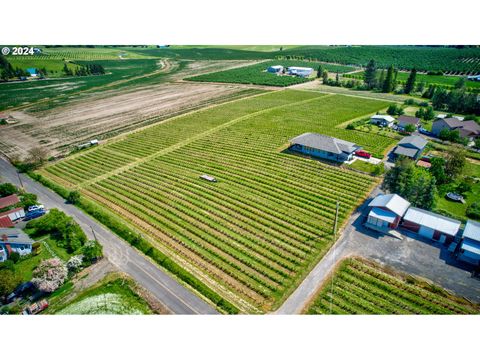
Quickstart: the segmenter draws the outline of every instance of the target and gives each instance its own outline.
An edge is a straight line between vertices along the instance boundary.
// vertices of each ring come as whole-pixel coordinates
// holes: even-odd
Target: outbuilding
[[[392,127],[394,123],[395,119],[391,116],[389,115],[385,115],[375,114],[377,115],[373,115],[370,119],[370,123],[380,126],[385,127]]]
[[[480,265],[480,223],[475,221],[468,220],[465,227],[462,237],[462,240],[458,256],[458,259],[475,265]]]
[[[25,217],[25,213],[23,208],[14,208],[16,209],[11,209],[11,210],[0,213],[0,218],[6,217],[10,218],[11,221],[15,221]]]
[[[348,161],[353,159],[354,152],[362,148],[353,143],[325,135],[314,133],[305,133],[290,140],[290,149],[308,155],[333,161],[340,162]]]
[[[19,203],[20,201],[20,200],[16,194],[14,194],[0,198],[0,209],[6,208],[6,207],[14,205]]]
[[[398,126],[403,130],[405,130],[405,127],[408,125],[412,125],[416,128],[415,129],[419,126],[420,122],[420,119],[416,117],[410,116],[402,115],[397,118]]]
[[[26,68],[28,69],[25,71],[29,73],[31,77],[37,77],[37,69],[35,68]]]
[[[296,67],[292,66],[287,68],[287,71],[289,75],[293,75],[301,77],[309,77],[313,72],[313,68],[305,67]]]
[[[270,73],[282,73],[284,68],[283,66],[279,65],[268,66],[267,71]]]
[[[404,156],[415,160],[418,159],[424,150],[426,145],[427,145],[428,141],[419,136],[412,135],[405,137],[399,141],[396,147],[393,152],[393,155],[395,158],[399,156]]]
[[[403,215],[404,215],[410,205],[408,201],[396,194],[388,194],[384,195],[379,195],[368,204],[371,209],[368,215],[366,224],[378,228],[385,229],[385,230],[397,228]]]
[[[401,226],[406,229],[426,238],[438,241],[441,243],[450,242],[454,240],[460,228],[461,222],[432,212],[414,207],[410,207],[405,214]]]

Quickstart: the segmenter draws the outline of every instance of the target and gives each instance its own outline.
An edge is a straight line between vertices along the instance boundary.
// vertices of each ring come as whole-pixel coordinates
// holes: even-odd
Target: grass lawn
[[[378,166],[371,163],[357,159],[357,160],[352,163],[348,165],[345,165],[349,168],[361,171],[367,173],[372,174],[376,168]],[[384,165],[382,164],[381,164],[382,166]]]
[[[465,220],[467,219],[466,212],[467,207],[472,203],[480,200],[480,182],[472,184],[472,189],[464,195],[466,202],[465,204],[448,200],[444,196],[444,194],[439,194],[437,201],[436,208],[437,210],[441,210],[453,215],[455,217],[459,219]],[[469,161],[468,160],[464,169],[464,175],[467,176],[477,177],[480,178],[480,165]]]
[[[463,298],[452,295],[439,286],[428,282],[418,277],[394,271],[375,262],[357,258],[345,259],[324,284],[320,292],[306,311],[307,314],[437,314],[480,314],[480,306],[469,302]]]
[[[40,247],[40,251],[39,254],[35,255],[26,259],[22,259],[14,265],[15,272],[22,276],[22,281],[27,281],[31,280],[33,271],[39,264],[43,260],[48,259],[52,257],[45,247],[44,248],[43,243]]]
[[[134,290],[136,284],[130,279],[124,278],[116,274],[111,274],[96,284],[80,293],[72,299],[65,301],[72,288],[71,282],[66,284],[50,297],[50,306],[45,313],[50,314],[60,314],[65,315],[69,314],[76,315],[120,315],[125,314],[130,315],[149,314],[153,313],[146,301],[141,298]]]

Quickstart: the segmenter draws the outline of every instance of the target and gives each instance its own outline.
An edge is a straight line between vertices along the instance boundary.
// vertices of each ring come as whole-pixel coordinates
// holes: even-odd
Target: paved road
[[[58,208],[76,220],[90,238],[93,230],[97,239],[103,246],[106,258],[120,270],[128,274],[141,285],[149,291],[174,314],[218,314],[214,308],[180,284],[168,274],[154,264],[150,260],[104,226],[74,206],[66,203],[63,198],[42,185],[23,175],[20,175],[26,191],[37,194],[40,202],[48,208]],[[0,157],[0,181],[9,182],[19,185],[19,179],[15,168],[4,159]]]
[[[448,252],[446,247],[433,241],[419,237],[413,234],[402,232],[403,240],[380,234],[374,231],[367,229],[363,226],[363,216],[366,212],[367,200],[359,210],[351,218],[341,237],[299,286],[277,311],[276,314],[296,314],[302,311],[322,285],[333,267],[343,258],[355,255],[371,259],[401,271],[426,278],[461,296],[468,298],[472,301],[480,303],[480,278],[471,276],[473,268],[454,259]],[[372,193],[372,198],[378,194],[378,189]]]

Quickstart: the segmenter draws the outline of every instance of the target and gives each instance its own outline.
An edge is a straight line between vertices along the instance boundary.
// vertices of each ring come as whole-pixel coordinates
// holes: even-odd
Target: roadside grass
[[[372,261],[360,258],[349,258],[342,261],[325,282],[318,294],[303,312],[310,314],[416,314],[428,315],[433,314],[480,314],[480,306],[448,292],[438,285],[434,284],[419,277],[399,272]]]
[[[138,295],[134,290],[136,286],[134,281],[118,274],[109,274],[101,281],[77,295],[73,299],[69,299],[69,295],[73,287],[72,285],[67,285],[58,292],[51,295],[49,309],[44,313],[49,314],[76,315],[94,315],[153,314],[147,302]]]

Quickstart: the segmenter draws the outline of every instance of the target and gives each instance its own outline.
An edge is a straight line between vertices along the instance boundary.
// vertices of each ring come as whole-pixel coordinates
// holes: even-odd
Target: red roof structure
[[[13,194],[8,196],[0,198],[0,209],[13,205],[14,205],[20,202],[20,200],[16,194]]]
[[[7,216],[3,216],[5,217],[0,217],[0,228],[7,228],[14,227],[14,225],[10,218]]]

